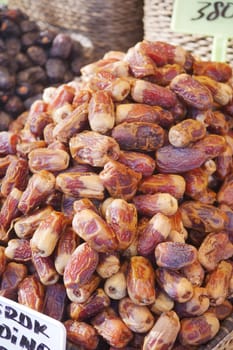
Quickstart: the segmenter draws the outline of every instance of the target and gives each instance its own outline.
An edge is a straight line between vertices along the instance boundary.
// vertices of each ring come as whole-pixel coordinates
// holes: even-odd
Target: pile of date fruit
[[[195,349],[215,338],[220,329],[222,321],[232,314],[233,278],[233,188],[232,160],[233,150],[233,100],[232,69],[229,64],[201,60],[181,47],[160,41],[151,42],[144,40],[125,52],[109,51],[100,60],[81,67],[81,78],[59,86],[44,89],[42,98],[34,102],[29,110],[19,115],[10,125],[9,130],[0,132],[1,207],[0,212],[0,294],[63,322],[67,331],[67,339],[79,349],[170,350]]]
[[[28,109],[35,100],[40,98],[44,88],[48,86],[61,84],[67,82],[80,75],[80,70],[84,57],[84,49],[78,41],[73,39],[71,35],[48,28],[46,29],[42,28],[26,14],[21,9],[12,9],[0,4],[0,105],[1,109],[0,114],[0,129],[1,131],[8,127],[10,121],[16,117],[22,112]]]

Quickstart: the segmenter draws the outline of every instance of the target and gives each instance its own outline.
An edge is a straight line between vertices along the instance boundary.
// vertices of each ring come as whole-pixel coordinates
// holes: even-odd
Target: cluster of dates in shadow
[[[70,81],[76,76],[80,76],[80,68],[83,64],[84,54],[82,45],[68,34],[56,31],[52,29],[42,29],[36,22],[32,20],[22,11],[18,9],[11,9],[5,6],[0,6],[0,106],[1,110],[0,115],[0,130],[6,130],[11,120],[30,107],[33,101],[41,97],[41,94],[44,88],[51,85],[55,85]]]

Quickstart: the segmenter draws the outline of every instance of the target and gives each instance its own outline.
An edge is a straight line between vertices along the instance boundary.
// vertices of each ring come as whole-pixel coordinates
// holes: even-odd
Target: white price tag
[[[43,314],[3,297],[0,297],[0,350],[66,350],[66,329],[62,323]]]

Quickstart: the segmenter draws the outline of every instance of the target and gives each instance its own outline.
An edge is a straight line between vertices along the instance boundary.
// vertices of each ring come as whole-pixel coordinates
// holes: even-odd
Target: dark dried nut
[[[115,233],[112,229],[106,222],[103,218],[94,211],[90,209],[84,209],[74,215],[73,219],[72,224],[74,231],[94,249],[99,252],[110,252],[116,250],[118,245]]]
[[[155,285],[155,273],[153,268],[149,260],[142,256],[135,256],[130,258],[129,269],[127,275],[127,288],[128,294],[130,298],[135,304],[140,305],[148,305],[152,304],[155,300],[156,296]]]
[[[60,237],[66,228],[67,222],[64,214],[58,211],[53,210],[39,225],[35,231],[30,241],[30,245],[33,251],[38,253],[41,257],[45,257],[50,256],[53,252]]]
[[[159,192],[167,193],[171,194],[174,198],[180,199],[183,197],[185,189],[186,184],[184,179],[182,176],[175,174],[156,174],[147,177],[140,182],[139,188],[138,188],[140,192],[147,194],[151,194]]]
[[[0,89],[5,91],[14,87],[15,83],[15,78],[12,76],[11,75],[9,71],[6,67],[1,66],[0,69]]]
[[[138,152],[128,151],[121,151],[118,158],[118,161],[123,164],[127,166],[133,170],[142,174],[142,177],[148,177],[152,175],[155,169],[156,163],[155,165],[155,160],[150,156],[146,154]]]
[[[43,221],[52,211],[53,210],[51,206],[46,206],[45,208],[39,209],[36,210],[29,215],[20,217],[14,224],[14,230],[16,234],[19,238],[31,238],[34,232],[39,225],[41,221]]]
[[[142,47],[142,43],[139,42],[133,47],[128,50],[124,58],[124,59],[129,65],[130,70],[133,74],[133,76],[137,78],[141,78],[152,75],[154,74],[156,67],[156,66],[154,62],[144,51]]]
[[[46,73],[48,77],[50,82],[53,84],[55,84],[63,81],[64,75],[66,71],[66,65],[64,61],[59,58],[49,58],[46,63],[45,68],[46,66]]]
[[[138,173],[126,166],[117,161],[109,160],[105,165],[103,170],[99,173],[99,177],[104,186],[108,191],[111,197],[116,198],[116,197],[121,198],[127,201],[133,198],[137,190],[138,184],[141,178],[141,174]]]
[[[16,146],[19,140],[19,136],[15,133],[8,131],[1,131],[0,134],[0,156],[6,156],[10,154],[16,154]]]
[[[32,275],[25,277],[19,285],[18,290],[18,302],[21,304],[37,311],[42,312],[43,308],[44,292],[44,287],[40,281],[33,275]]]
[[[71,138],[69,142],[70,152],[72,156],[78,163],[101,167],[105,165],[110,159],[117,160],[120,153],[120,149],[118,144],[115,139],[109,136],[105,135],[101,135],[94,131],[85,131],[78,134]]]
[[[19,203],[18,208],[22,213],[27,214],[34,209],[44,203],[45,199],[54,191],[55,187],[55,178],[53,174],[45,170],[41,170],[41,171],[35,174],[29,179],[28,184],[25,190],[22,195]]]
[[[46,289],[44,297],[43,309],[43,313],[57,320],[62,321],[66,310],[66,304],[67,300],[66,291],[64,285],[60,283],[55,283],[57,284],[51,285],[46,287]]]
[[[224,261],[220,261],[215,270],[209,273],[207,277],[207,281],[206,286],[207,292],[210,299],[211,304],[215,305],[219,305],[223,303],[224,300],[228,297],[230,281],[232,274],[232,268],[233,268],[231,263],[223,260]]]
[[[205,276],[205,271],[197,258],[193,263],[189,265],[182,268],[181,271],[184,276],[195,286],[201,286],[203,283]]]
[[[156,84],[154,84],[144,80],[137,79],[132,83],[131,94],[132,97],[135,102],[142,103],[154,106],[159,106],[163,108],[168,109],[172,107],[176,104],[177,99],[175,94],[169,89]]]
[[[64,33],[58,33],[53,40],[51,49],[50,50],[50,56],[53,57],[59,57],[63,59],[67,59],[69,57],[72,47],[72,40],[70,36]]]
[[[30,245],[30,243],[28,240],[24,239],[12,239],[8,241],[8,244],[5,250],[5,254],[7,258],[16,261],[23,262],[30,261],[32,256]]]
[[[0,276],[2,276],[2,275],[5,270],[7,263],[7,258],[5,254],[5,248],[4,246],[0,246]]]
[[[139,333],[143,333],[147,332],[153,327],[154,323],[154,318],[149,309],[147,306],[139,305],[134,304],[131,300],[130,298],[126,297],[122,299],[121,299],[119,303],[119,312],[120,316],[125,324],[134,332]]]
[[[107,253],[99,253],[99,260],[98,264],[96,268],[96,272],[100,275],[101,278],[105,279],[110,277],[119,271],[120,267],[120,257],[118,253],[116,252],[109,252]]]
[[[157,288],[156,291],[156,298],[154,303],[150,305],[150,309],[154,314],[159,315],[160,315],[165,312],[171,311],[174,307],[174,300],[168,296],[169,295],[159,288]]]
[[[214,206],[209,204],[205,204],[198,201],[187,201],[180,204],[180,209],[184,226],[187,228],[191,228],[198,231],[205,232],[216,232],[224,229],[225,224],[228,220],[227,215],[218,208]]]
[[[203,241],[198,251],[198,258],[200,262],[207,271],[213,271],[221,260],[225,260],[232,257],[233,251],[233,244],[231,243],[229,235],[225,232],[219,232],[215,233],[209,233]]]
[[[5,105],[5,111],[10,114],[11,114],[15,117],[24,111],[25,108],[23,103],[21,99],[17,96],[10,96]]]
[[[24,264],[13,262],[9,262],[6,266],[5,270],[2,275],[1,280],[0,291],[7,290],[11,290],[12,294],[18,293],[17,292],[17,291],[19,284],[26,276],[28,272],[27,268]]]
[[[208,311],[215,314],[215,315],[220,321],[223,320],[231,315],[233,309],[233,305],[232,304],[229,300],[225,300],[224,302],[219,305],[215,305],[210,307]]]
[[[53,172],[65,170],[68,167],[70,158],[68,153],[66,151],[58,149],[40,148],[36,148],[29,153],[28,158],[28,164],[30,169],[32,173],[38,172],[42,170],[45,170]]]
[[[36,31],[31,31],[33,32],[28,32],[24,33],[21,37],[21,42],[24,50],[25,48],[26,50],[26,48],[35,44],[36,44],[37,39],[39,35],[40,34]]]
[[[144,338],[143,347],[144,350],[150,350],[154,349],[158,350],[167,349],[172,349],[180,329],[180,323],[179,319],[177,315],[174,311],[169,311],[162,314],[155,323],[151,330],[149,332]]]
[[[193,149],[199,149],[205,152],[206,156],[206,157],[205,161],[210,159],[215,158],[220,155],[226,150],[227,144],[225,139],[223,136],[212,134],[208,134],[210,135],[207,135],[201,140],[195,143]]]
[[[17,82],[19,83],[28,82],[32,84],[41,83],[43,84],[46,83],[47,79],[46,73],[42,67],[38,66],[33,66],[21,71],[17,74]]]
[[[194,287],[193,291],[193,295],[191,299],[184,303],[176,303],[175,306],[175,310],[179,316],[180,318],[196,316],[200,316],[208,310],[210,305],[210,301],[208,293],[206,288],[202,287]]]
[[[74,320],[81,321],[88,319],[96,315],[104,309],[110,305],[110,299],[105,293],[103,289],[99,288],[97,290],[93,292],[91,296],[83,303],[78,303],[72,302],[70,303],[68,312],[70,317]]]
[[[232,99],[232,88],[228,85],[227,84],[218,82],[209,77],[205,76],[196,76],[195,79],[203,85],[207,87],[211,93],[214,101],[222,106],[227,105]]]
[[[156,41],[152,42],[152,41],[143,40],[141,44],[141,47],[148,56],[153,59],[157,66],[163,66],[167,64],[171,64],[176,63],[182,66],[184,65],[187,58],[187,52],[180,46],[160,41]]]
[[[53,130],[53,138],[65,143],[68,143],[70,138],[72,137],[84,129],[86,122],[87,124],[88,116],[88,104],[89,103],[85,102],[84,103],[77,107],[69,114],[57,124],[55,126]]]
[[[92,90],[93,91],[103,90],[109,92],[114,101],[119,102],[123,101],[129,94],[130,92],[130,83],[127,78],[128,77],[117,77],[113,74],[111,72],[105,71],[101,71],[91,79],[88,84],[88,88]]]
[[[226,82],[231,78],[232,74],[232,69],[230,65],[224,62],[201,61],[196,60],[194,60],[193,67],[193,74],[199,76],[199,75],[206,76],[207,76],[217,81],[222,82]]]
[[[39,29],[39,28],[35,21],[29,20],[30,19],[25,19],[21,21],[20,22],[20,28],[23,33],[27,32],[38,31]]]
[[[137,231],[137,211],[135,206],[125,201],[124,199],[116,198],[109,205],[106,210],[105,217],[106,222],[108,223],[115,233],[118,241],[118,249],[123,250],[127,249],[134,239],[136,235]]]
[[[189,345],[193,345],[197,346],[205,343],[214,338],[219,330],[220,326],[219,321],[213,313],[206,312],[202,315],[197,317],[189,318],[185,318],[181,320],[181,326],[179,336],[179,341],[185,346]]]
[[[81,286],[74,284],[69,287],[66,288],[66,293],[70,301],[77,303],[83,303],[87,301],[98,287],[101,281],[101,279],[98,275],[94,274],[93,274],[90,279],[87,283],[81,285]]]
[[[231,193],[232,195],[233,187],[233,178],[230,174],[225,180],[219,190],[217,196],[217,201],[221,204],[225,204],[229,206],[232,210],[233,207],[231,197],[232,199]]]
[[[99,258],[97,252],[93,249],[86,242],[81,244],[75,249],[70,258],[64,270],[64,274],[63,278],[65,287],[69,288],[75,285],[77,288],[89,282],[98,264]]]
[[[112,129],[115,123],[115,116],[114,105],[111,97],[109,93],[105,91],[97,91],[93,93],[89,103],[88,111],[89,111],[88,115],[88,119],[90,126],[91,130],[104,134],[108,132],[108,131]]]
[[[163,145],[164,141],[164,130],[158,125],[154,123],[140,122],[124,122],[112,128],[112,136],[118,143],[123,150],[127,150],[144,151],[148,152],[156,150]]]
[[[104,286],[104,290],[105,292],[108,296],[109,297],[114,300],[120,300],[126,296],[127,294],[127,285],[125,273],[121,271],[118,271],[118,272],[109,277],[105,280]]]
[[[47,59],[47,55],[45,50],[41,47],[35,45],[31,45],[33,46],[28,47],[26,51],[26,52],[28,56],[35,65],[44,66],[46,63]]]
[[[189,244],[176,242],[161,242],[156,246],[155,251],[156,264],[159,266],[174,270],[180,269],[184,267],[193,263],[197,258],[197,249],[193,246]]]
[[[163,214],[159,212],[153,216],[148,223],[146,223],[144,228],[139,235],[138,243],[137,248],[139,254],[146,256],[154,252],[154,250],[157,244],[163,241],[165,241],[169,234],[171,229],[171,224],[169,218]]]
[[[193,294],[193,287],[190,281],[181,274],[181,273],[164,268],[159,267],[156,271],[156,279],[161,288],[173,299],[176,301],[181,303],[186,302],[192,298]]]
[[[16,56],[15,58],[17,65],[18,63],[19,70],[23,70],[28,68],[32,66],[32,63],[27,55],[23,52],[19,52]]]
[[[31,95],[32,97],[33,91],[33,85],[26,82],[19,84],[16,86],[16,93],[20,98],[25,99],[30,97]]]
[[[200,110],[206,110],[212,107],[213,103],[213,99],[210,90],[200,83],[191,76],[185,73],[184,73],[177,76],[171,81],[170,86],[171,90],[177,94],[179,98],[185,101],[186,104],[196,108]]]
[[[84,322],[81,322],[73,320],[67,320],[63,323],[66,329],[67,335],[68,340],[69,340],[73,343],[79,346],[81,346],[88,350],[92,350],[96,349],[98,345],[99,339],[98,335],[95,329],[90,325]]]
[[[162,173],[183,173],[188,171],[200,167],[206,160],[206,156],[204,147],[198,147],[196,148],[192,147],[176,148],[171,145],[167,145],[162,147],[156,151],[156,161],[157,169]]]
[[[79,243],[79,238],[78,236],[71,227],[67,227],[63,233],[61,235],[57,244],[54,260],[55,267],[57,271],[60,275],[64,275],[64,270],[72,254],[78,245]]]
[[[108,307],[93,318],[92,317],[91,323],[97,331],[99,335],[101,335],[109,345],[119,347],[117,348],[122,348],[128,344],[133,337],[133,335],[129,328],[125,324],[112,308]]]
[[[101,180],[99,175],[93,172],[80,173],[78,172],[65,172],[59,174],[56,178],[56,189],[62,192],[66,195],[76,197],[78,198],[81,197],[100,199],[100,200],[104,198],[104,187]]]
[[[11,161],[8,167],[5,175],[3,179],[2,178],[1,188],[1,192],[4,197],[7,197],[13,188],[16,187],[20,190],[23,191],[25,190],[28,180],[28,165],[26,160],[18,158],[19,159],[11,159]]]
[[[8,195],[3,203],[3,204],[0,211],[0,241],[7,242],[9,237],[9,228],[10,230],[12,224],[12,220],[13,220],[21,215],[21,212],[20,212],[18,207],[20,200],[22,196],[22,192],[16,188],[13,188],[9,195]]]
[[[168,216],[173,215],[175,214],[178,208],[178,203],[177,199],[170,194],[169,193],[165,193],[159,192],[161,193],[147,194],[137,195],[133,198],[133,202],[135,205],[137,209],[140,214],[148,216],[152,216],[157,213],[161,213]]]
[[[0,131],[5,131],[9,130],[10,124],[14,121],[13,116],[8,113],[4,112],[5,111],[0,111]]]
[[[200,121],[192,119],[186,119],[171,127],[168,133],[168,138],[170,143],[175,147],[185,147],[189,145],[191,143],[199,140],[203,138],[206,134],[206,127],[204,123]]]
[[[198,200],[203,203],[208,204],[212,204],[215,202],[216,198],[216,193],[209,188],[209,174],[205,169],[201,168],[197,168],[192,170],[185,173],[184,176],[186,184],[185,193],[188,197],[190,197],[195,200]]]
[[[140,122],[155,123],[164,127],[168,127],[173,123],[174,119],[172,113],[158,106],[151,106],[146,104],[134,103],[126,103],[124,104],[119,104],[116,108],[116,123],[117,125],[124,122]]]

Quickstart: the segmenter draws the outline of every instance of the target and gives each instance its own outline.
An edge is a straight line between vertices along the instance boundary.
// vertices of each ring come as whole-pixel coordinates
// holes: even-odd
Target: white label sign
[[[3,297],[0,297],[0,350],[66,350],[66,329],[62,323],[50,317]]]

